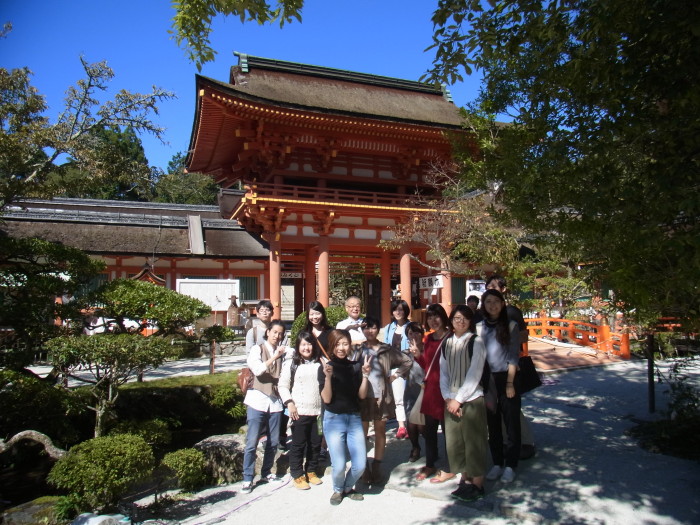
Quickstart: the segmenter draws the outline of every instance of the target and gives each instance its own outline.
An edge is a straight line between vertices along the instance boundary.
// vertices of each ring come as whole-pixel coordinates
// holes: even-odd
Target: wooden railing
[[[249,192],[255,193],[265,197],[272,197],[299,200],[305,200],[329,203],[338,202],[354,204],[400,207],[408,207],[407,203],[411,196],[367,191],[334,189],[286,185],[278,185],[262,183],[245,184],[245,189]]]
[[[566,340],[570,343],[594,348],[598,351],[619,356],[628,359],[630,356],[629,333],[614,333],[608,325],[598,325],[580,321],[557,318],[527,318],[529,336],[538,337],[553,337],[559,341]]]

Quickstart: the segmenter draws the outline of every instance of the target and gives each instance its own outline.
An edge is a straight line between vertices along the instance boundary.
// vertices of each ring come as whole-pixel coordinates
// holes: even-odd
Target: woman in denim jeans
[[[364,500],[363,495],[355,491],[353,487],[360,478],[366,466],[366,443],[361,418],[359,400],[367,397],[371,358],[367,357],[361,362],[349,361],[348,356],[351,350],[351,337],[349,331],[336,329],[331,331],[328,337],[328,346],[331,353],[331,358],[318,373],[320,393],[324,408],[323,429],[331,459],[333,488],[334,492],[330,500],[331,505],[339,505],[344,497],[357,501]],[[346,447],[350,454],[351,468],[346,473]]]

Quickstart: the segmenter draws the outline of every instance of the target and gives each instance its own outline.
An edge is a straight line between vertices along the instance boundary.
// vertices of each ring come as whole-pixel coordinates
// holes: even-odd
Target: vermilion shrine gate
[[[232,68],[228,84],[197,75],[197,105],[187,169],[212,175],[224,189],[219,200],[222,215],[243,225],[248,232],[260,234],[269,244],[270,253],[260,297],[270,297],[280,317],[282,277],[293,277],[295,293],[295,315],[304,310],[304,304],[315,299],[329,305],[329,274],[334,263],[366,276],[366,310],[388,321],[393,277],[409,304],[418,300],[417,277],[429,272],[410,260],[409,253],[424,258],[423,247],[405,246],[399,253],[379,249],[378,242],[391,236],[390,227],[421,212],[408,204],[407,197],[419,190],[431,191],[425,179],[434,161],[448,161],[452,153],[448,133],[462,130],[459,114],[448,93],[422,83],[237,54],[240,63]],[[444,274],[440,300],[449,311],[452,300],[450,275]],[[405,290],[413,290],[413,301],[406,297]]]

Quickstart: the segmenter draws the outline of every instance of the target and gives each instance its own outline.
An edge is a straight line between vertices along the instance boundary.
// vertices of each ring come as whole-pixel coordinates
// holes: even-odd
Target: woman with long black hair
[[[487,411],[487,419],[489,435],[489,445],[494,465],[485,478],[491,480],[499,479],[508,484],[514,480],[520,454],[521,440],[520,418],[521,400],[517,387],[517,373],[520,350],[520,337],[517,323],[509,320],[503,295],[498,290],[488,289],[482,296],[481,313],[484,319],[477,324],[477,333],[484,342],[488,362],[495,385],[497,400],[495,412]],[[503,444],[502,420],[505,426],[507,437],[505,455]]]
[[[289,457],[289,466],[295,487],[302,490],[309,489],[310,485],[318,485],[322,483],[317,473],[321,443],[321,437],[318,431],[318,417],[321,412],[321,400],[318,384],[318,373],[321,366],[318,349],[315,345],[315,338],[308,332],[302,331],[298,334],[293,357],[284,361],[279,382],[279,391],[283,404],[287,407],[291,421],[291,441]]]
[[[311,334],[314,339],[314,343],[318,350],[320,355],[326,359],[330,359],[330,353],[327,348],[328,344],[328,335],[332,328],[329,324],[325,308],[319,301],[313,301],[309,303],[306,312],[306,316],[307,322],[303,330]]]

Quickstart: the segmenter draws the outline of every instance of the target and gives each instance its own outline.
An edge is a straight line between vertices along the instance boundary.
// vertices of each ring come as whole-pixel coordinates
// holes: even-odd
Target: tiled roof
[[[51,201],[39,200],[28,200],[6,211],[0,224],[0,231],[17,238],[36,237],[78,248],[92,254],[129,255],[191,256],[188,216],[200,216],[205,248],[205,253],[197,257],[267,258],[269,254],[266,244],[256,236],[250,234],[234,222],[221,219],[217,206],[196,206],[71,199],[56,199]]]

